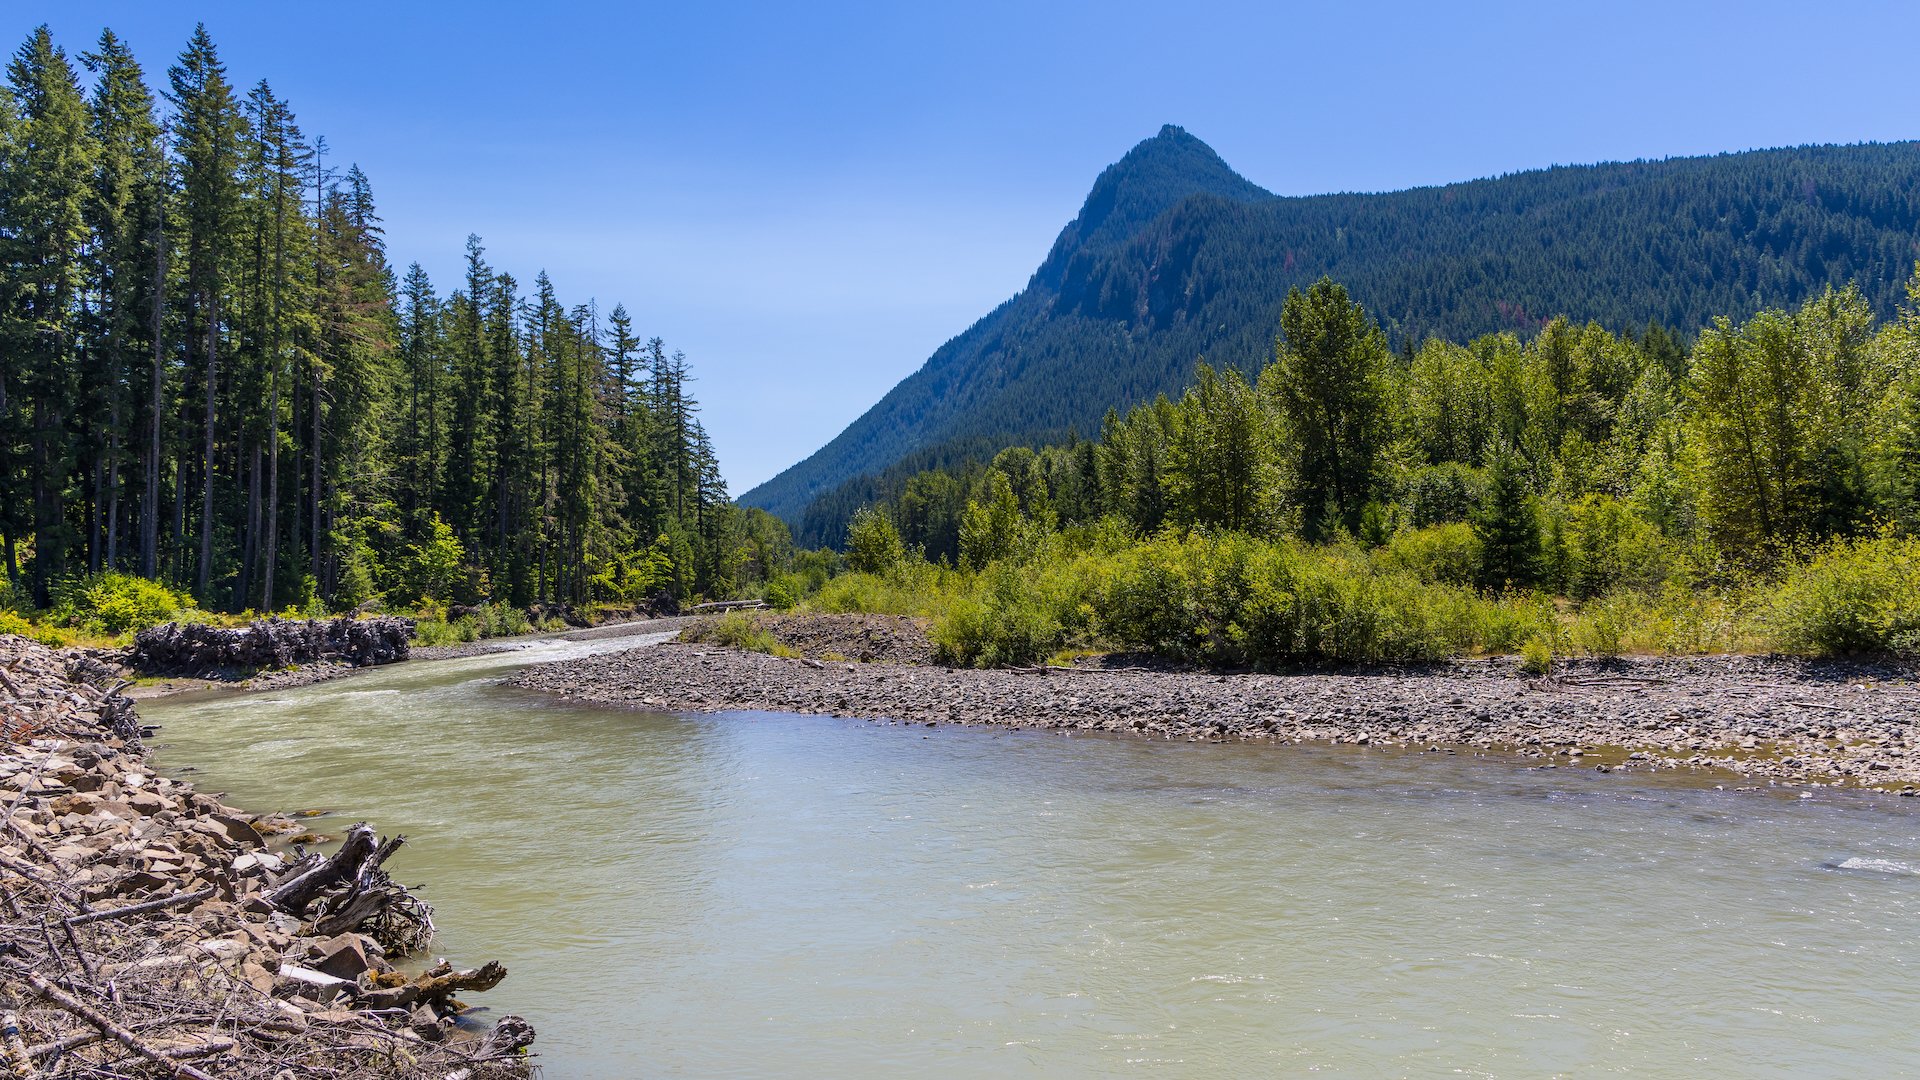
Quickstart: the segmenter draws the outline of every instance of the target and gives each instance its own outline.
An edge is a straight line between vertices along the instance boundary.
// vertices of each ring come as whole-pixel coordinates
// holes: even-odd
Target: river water
[[[1920,816],[1901,799],[1721,792],[1702,782],[1525,768],[1513,760],[1342,748],[1190,744],[759,714],[677,717],[583,706],[496,685],[519,665],[636,643],[542,642],[521,653],[406,665],[298,690],[146,702],[140,712],[161,725],[159,762],[253,810],[328,807],[321,829],[369,819],[412,840],[389,867],[437,904],[441,952],[462,963],[503,959],[511,977],[474,1002],[534,1019],[549,1077],[859,1077],[1580,1076],[1893,1076],[1920,1073]]]

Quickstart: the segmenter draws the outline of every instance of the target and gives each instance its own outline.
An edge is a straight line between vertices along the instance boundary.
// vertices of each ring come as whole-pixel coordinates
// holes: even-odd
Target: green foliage
[[[1391,537],[1384,549],[1376,554],[1375,560],[1382,568],[1408,572],[1421,581],[1469,587],[1479,581],[1484,560],[1479,533],[1467,524],[1453,523],[1400,532]]]
[[[1371,498],[1378,480],[1379,458],[1389,434],[1388,350],[1385,336],[1343,287],[1323,277],[1306,291],[1289,289],[1279,319],[1284,340],[1275,363],[1262,375],[1262,389],[1277,403],[1296,504],[1303,510],[1306,536],[1317,539],[1331,526],[1357,532],[1362,508]]]
[[[959,542],[960,562],[965,568],[977,570],[1013,555],[1021,539],[1024,519],[1010,481],[1001,470],[988,472],[981,499],[968,502],[961,521]]]
[[[1639,594],[1622,592],[1590,603],[1581,610],[1571,635],[1573,642],[1590,655],[1600,657],[1614,657],[1622,654],[1628,638],[1643,607]]]
[[[846,540],[846,557],[849,568],[857,573],[880,574],[899,564],[906,554],[901,538],[890,516],[872,509],[864,509],[854,517],[848,528]]]
[[[1767,617],[1776,638],[1787,650],[1825,655],[1901,652],[1920,652],[1920,538],[1884,535],[1854,544],[1834,543],[1784,572]]]
[[[118,572],[110,572],[76,579],[59,588],[51,615],[54,621],[67,626],[118,634],[142,629],[179,619],[180,614],[194,607],[192,599],[157,582]]]
[[[1555,452],[1568,434],[1594,445],[1593,427],[1633,428],[1654,386],[1621,388],[1618,353],[1582,341],[1587,322],[1640,335],[1636,358],[1671,379],[1684,375],[1684,343],[1720,314],[1739,322],[1766,308],[1794,306],[1854,279],[1878,316],[1893,314],[1920,229],[1920,144],[1813,147],[1545,170],[1393,193],[1277,199],[1248,184],[1185,132],[1162,132],[1106,172],[1023,292],[944,345],[880,404],[811,457],[743,497],[797,524],[802,544],[837,542],[854,508],[897,497],[898,485],[917,472],[985,460],[1002,448],[1100,431],[1104,414],[1181,394],[1199,357],[1249,375],[1269,357],[1287,294],[1324,276],[1342,283],[1417,355],[1416,415],[1451,422],[1419,425],[1417,460],[1473,463],[1494,440],[1520,445],[1533,376],[1573,403],[1539,418],[1535,433]],[[1552,358],[1533,357],[1534,375],[1522,376],[1518,343],[1508,351],[1497,336],[1535,334],[1559,313],[1573,320]],[[1429,337],[1463,344],[1420,362]],[[1593,481],[1610,483],[1605,457],[1593,460]]]
[[[999,561],[972,579],[970,586],[953,599],[945,615],[935,620],[931,633],[938,658],[947,663],[983,667],[1026,666],[1036,664],[1062,648],[1074,623],[1083,619],[1078,601],[1081,582],[1077,574],[1052,561],[1032,563],[1022,567]]]
[[[1530,587],[1540,579],[1543,553],[1536,500],[1527,492],[1518,458],[1510,452],[1496,452],[1487,473],[1487,491],[1480,511],[1475,515],[1472,527],[1481,549],[1480,581],[1489,588]]]
[[[1565,534],[1566,549],[1565,592],[1577,598],[1593,597],[1621,587],[1644,591],[1657,589],[1666,577],[1671,560],[1669,546],[1654,526],[1634,513],[1630,507],[1606,495],[1588,494],[1568,510]]]
[[[466,552],[450,526],[435,512],[430,515],[428,534],[422,543],[409,545],[405,561],[404,591],[421,600],[448,602],[454,599],[456,585],[462,581]]]
[[[10,634],[26,637],[50,648],[62,648],[74,644],[74,636],[46,623],[36,623],[12,611],[0,611],[0,634]]]
[[[415,645],[434,646],[466,643],[481,639],[520,635],[539,630],[564,629],[564,623],[557,626],[544,620],[537,628],[524,610],[502,603],[485,604],[451,619],[447,619],[447,607],[442,603],[430,600],[422,603],[417,612]]]
[[[1536,636],[1527,638],[1522,647],[1520,655],[1520,670],[1524,673],[1532,675],[1545,675],[1551,671],[1554,655],[1552,647],[1543,638]]]
[[[1097,629],[1114,643],[1207,663],[1276,666],[1325,660],[1365,662],[1440,658],[1472,648],[1479,609],[1487,603],[1465,589],[1422,582],[1409,573],[1375,568],[1357,551],[1335,548],[1315,550],[1228,535],[1219,537],[1161,537],[1124,552],[1101,571],[1088,595]]]
[[[1438,464],[1421,467],[1410,472],[1400,486],[1400,498],[1411,524],[1417,528],[1470,520],[1483,498],[1485,482],[1479,471],[1459,460],[1444,460]]]
[[[772,633],[755,618],[746,612],[728,612],[690,632],[695,639],[725,646],[777,656],[792,656],[794,652],[779,643]]]

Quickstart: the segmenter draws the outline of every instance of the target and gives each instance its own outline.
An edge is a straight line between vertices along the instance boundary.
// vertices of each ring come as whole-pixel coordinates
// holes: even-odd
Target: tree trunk
[[[199,562],[196,571],[196,590],[203,598],[206,594],[210,584],[212,545],[214,457],[215,449],[217,354],[217,340],[219,320],[219,300],[217,292],[208,299],[207,350],[205,398],[205,417]]]
[[[163,326],[166,270],[166,247],[163,228],[156,223],[155,236],[156,253],[152,316],[153,354],[150,394],[150,427],[146,474],[145,509],[142,517],[141,566],[143,576],[153,578],[158,576],[158,536],[160,512],[161,429],[163,412],[164,360]]]

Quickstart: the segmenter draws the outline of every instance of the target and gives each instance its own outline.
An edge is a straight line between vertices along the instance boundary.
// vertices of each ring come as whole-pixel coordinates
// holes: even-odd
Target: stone
[[[315,970],[339,978],[351,980],[372,969],[367,941],[357,934],[346,933],[316,943],[309,948],[310,966]]]
[[[97,812],[102,807],[102,800],[94,795],[77,791],[73,794],[63,795],[54,799],[48,806],[55,815],[75,814],[86,815]]]

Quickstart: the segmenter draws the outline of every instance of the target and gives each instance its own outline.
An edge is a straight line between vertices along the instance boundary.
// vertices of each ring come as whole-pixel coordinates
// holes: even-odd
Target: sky
[[[1769,146],[1920,138],[1912,43],[1920,39],[1920,3],[1595,4],[977,3],[957,4],[515,3],[26,2],[0,2],[0,35],[11,49],[43,21],[72,55],[86,50],[107,26],[131,43],[157,90],[196,22],[205,21],[237,86],[268,80],[310,134],[326,135],[335,164],[358,163],[371,179],[396,269],[419,261],[444,292],[459,281],[466,235],[483,236],[491,263],[527,283],[544,268],[565,304],[625,302],[640,332],[687,352],[725,477],[738,494],[814,451],[974,320],[1021,289],[1102,169],[1167,122],[1187,127],[1247,178],[1279,194],[1393,190],[1559,164],[1711,153]]]

